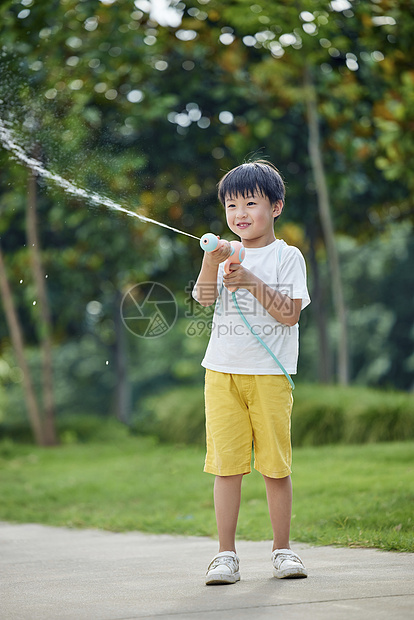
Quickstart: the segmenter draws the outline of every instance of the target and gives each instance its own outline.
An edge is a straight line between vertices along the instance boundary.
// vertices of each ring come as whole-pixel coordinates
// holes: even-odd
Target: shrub
[[[295,408],[292,422],[292,433],[294,437],[295,445],[311,445],[315,446],[325,444],[340,443],[344,433],[345,417],[344,413],[339,406],[329,406],[324,403],[319,403],[319,406],[302,406],[299,416]]]
[[[58,433],[62,443],[84,443],[89,441],[100,442],[109,442],[122,440],[129,435],[129,428],[115,418],[101,417],[97,416],[76,414],[71,416],[67,415],[59,419],[57,423]]]
[[[292,418],[292,440],[294,446],[315,446],[329,444],[352,444],[407,440],[414,439],[414,395],[402,392],[384,391],[360,387],[325,386],[313,384],[299,384],[294,393],[295,400]],[[202,385],[190,385],[177,387],[142,399],[139,403],[139,411],[129,428],[112,417],[94,416],[85,414],[65,415],[57,418],[58,433],[62,443],[97,441],[122,441],[131,432],[153,436],[166,443],[204,445],[205,439],[204,406]],[[28,422],[4,423],[0,424],[0,440],[7,439],[19,442],[33,442],[32,435]]]
[[[132,428],[139,433],[155,435],[163,442],[190,444],[204,443],[205,438],[204,405],[202,388],[197,386],[175,388],[160,395],[156,395],[146,398],[140,406],[140,413]]]
[[[124,439],[130,432],[126,426],[114,418],[110,418],[84,414],[77,414],[72,416],[68,415],[63,416],[57,420],[57,430],[59,438],[62,444],[83,443],[91,441],[104,442],[118,441]],[[33,443],[33,435],[28,421],[19,421],[15,423],[4,423],[0,424],[0,441],[5,440],[15,441],[21,443]]]
[[[294,446],[336,444],[354,444],[372,442],[409,440],[414,438],[414,396],[403,392],[390,392],[361,387],[324,386],[313,384],[298,385],[294,393],[295,401],[292,418],[292,438]],[[134,428],[141,433],[156,435],[162,441],[176,443],[205,443],[203,390],[201,386],[181,386],[162,394],[149,397],[140,403],[140,410]]]
[[[346,387],[338,386],[321,386],[308,384],[299,386],[294,394],[295,402],[292,420],[292,436],[294,445],[319,445],[333,443],[354,444],[371,442],[408,440],[414,438],[414,396],[404,392],[388,391],[355,386]]]

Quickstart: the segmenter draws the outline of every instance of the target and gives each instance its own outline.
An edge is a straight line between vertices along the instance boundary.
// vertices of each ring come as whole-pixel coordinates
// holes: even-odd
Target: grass
[[[46,449],[4,441],[0,446],[0,519],[13,522],[34,522],[58,526],[99,528],[114,531],[139,530],[143,532],[216,536],[216,530],[212,494],[213,477],[202,473],[204,450],[198,447],[159,445],[152,438],[132,437],[110,443],[75,444]],[[414,496],[413,442],[297,448],[294,452],[294,501],[291,539],[316,544],[370,547],[402,551],[414,551],[412,507]],[[263,481],[258,472],[245,477],[238,531],[239,538],[254,540],[271,539],[271,533]]]

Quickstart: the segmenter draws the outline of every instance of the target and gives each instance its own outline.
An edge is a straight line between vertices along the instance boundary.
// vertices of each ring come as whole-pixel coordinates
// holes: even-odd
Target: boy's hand
[[[224,285],[228,288],[243,288],[251,291],[252,288],[257,284],[257,280],[253,273],[247,269],[241,264],[232,264],[230,268],[232,273],[228,274],[224,274],[223,281]]]
[[[291,326],[295,325],[299,320],[302,303],[302,299],[294,299],[271,288],[251,272],[240,264],[231,264],[231,273],[224,275],[223,281],[226,288],[235,289],[240,288],[247,289],[259,302],[273,318],[283,324]]]
[[[221,263],[228,259],[231,254],[232,248],[229,242],[221,239],[216,249],[210,252],[205,252],[204,260],[208,265],[213,266],[217,266]]]

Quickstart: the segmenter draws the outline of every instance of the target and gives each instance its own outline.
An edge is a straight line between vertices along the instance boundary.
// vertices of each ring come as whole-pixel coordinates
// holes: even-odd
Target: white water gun
[[[240,241],[233,241],[229,242],[221,239],[212,233],[205,233],[200,240],[200,247],[207,252],[211,252],[227,244],[230,244],[232,252],[225,262],[224,267],[224,272],[227,274],[231,273],[231,264],[241,264],[245,257],[245,249]],[[238,290],[235,287],[227,289],[231,292]]]

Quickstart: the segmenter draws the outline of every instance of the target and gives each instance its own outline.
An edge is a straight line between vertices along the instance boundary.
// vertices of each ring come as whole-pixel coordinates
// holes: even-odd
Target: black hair
[[[258,160],[245,163],[240,165],[226,173],[218,183],[218,197],[224,207],[226,197],[234,198],[238,195],[242,195],[244,199],[248,194],[258,193],[269,199],[270,202],[273,206],[280,199],[284,205],[285,193],[285,184],[279,171],[272,163],[265,160]]]

